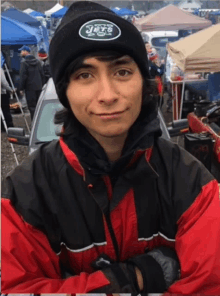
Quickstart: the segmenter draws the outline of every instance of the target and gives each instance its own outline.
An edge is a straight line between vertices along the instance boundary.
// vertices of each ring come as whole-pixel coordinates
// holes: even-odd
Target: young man
[[[50,71],[49,58],[47,53],[46,53],[45,49],[41,48],[40,48],[38,52],[38,57],[41,63],[44,75],[44,83],[47,83],[49,79],[51,76]]]
[[[23,95],[25,90],[25,94],[28,107],[29,111],[30,111],[31,119],[33,119],[34,114],[37,103],[38,100],[44,84],[44,77],[43,70],[40,63],[34,56],[30,54],[30,50],[31,51],[29,47],[24,45],[19,50],[21,53],[22,58],[21,62],[20,73],[20,84],[19,86],[20,94]]]
[[[7,177],[2,202],[2,293],[90,293],[94,292],[111,293],[161,293],[165,292],[189,294],[193,293],[216,294],[220,293],[220,209],[218,184],[201,163],[175,144],[160,138],[161,133],[157,114],[157,110],[149,81],[149,73],[147,55],[141,36],[134,26],[116,15],[108,9],[93,2],[82,1],[72,4],[55,33],[50,46],[50,59],[51,71],[59,99],[66,109],[56,114],[56,122],[63,124],[60,140],[42,146],[11,173]]]

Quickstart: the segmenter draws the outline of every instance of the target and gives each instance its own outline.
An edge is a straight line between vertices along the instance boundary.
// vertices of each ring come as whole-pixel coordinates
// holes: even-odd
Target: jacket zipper
[[[117,263],[118,262],[120,261],[119,248],[117,240],[113,229],[110,217],[109,205],[106,213],[105,214],[107,224],[112,241],[114,248],[116,256]],[[104,176],[103,179],[107,189],[107,192],[109,201],[111,201],[113,193],[112,190],[113,189],[112,186],[111,180],[109,176]]]
[[[117,240],[113,229],[110,217],[109,207],[108,206],[108,210],[105,214],[103,211],[104,216],[106,220],[106,222],[111,238],[115,253],[116,257],[116,261],[119,262],[120,262],[119,248]],[[111,188],[108,187],[111,186],[109,182],[110,180],[106,181],[104,178],[104,181],[106,185],[109,194],[110,191],[111,193]],[[99,205],[96,200],[91,190],[90,191],[94,199],[98,206],[100,206]],[[90,184],[88,185],[88,189],[90,189],[94,186],[91,184]]]
[[[116,261],[119,262],[120,262],[120,258],[119,251],[118,243],[116,239],[116,238],[112,225],[110,218],[110,214],[108,209],[108,213],[104,214],[106,219],[107,224],[109,231],[112,241],[114,249],[116,256]]]

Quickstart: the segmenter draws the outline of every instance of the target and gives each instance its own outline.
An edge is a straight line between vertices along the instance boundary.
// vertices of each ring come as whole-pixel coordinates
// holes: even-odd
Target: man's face
[[[109,62],[104,62],[92,57],[84,59],[82,67],[72,74],[70,78],[70,82],[67,88],[66,94],[72,110],[77,119],[83,124],[94,138],[123,136],[124,137],[139,115],[142,103],[142,88],[143,80],[139,68],[132,58],[128,56],[124,56],[116,60]]]
[[[151,46],[148,42],[146,45],[145,43],[145,47],[148,53],[149,52],[151,51]]]
[[[22,50],[20,54],[23,58],[24,57],[29,53],[27,51],[23,50]]]

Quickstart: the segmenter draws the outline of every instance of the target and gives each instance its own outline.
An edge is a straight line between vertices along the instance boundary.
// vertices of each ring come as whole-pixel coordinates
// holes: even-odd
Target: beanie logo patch
[[[79,34],[82,38],[95,41],[108,41],[116,39],[120,36],[121,36],[121,31],[119,27],[115,24],[114,23],[107,20],[100,19],[96,19],[87,22],[81,26],[80,31],[79,29]]]

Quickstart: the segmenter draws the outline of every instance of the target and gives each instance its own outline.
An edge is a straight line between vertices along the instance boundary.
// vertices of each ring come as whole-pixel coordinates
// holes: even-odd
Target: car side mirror
[[[14,128],[10,127],[12,128],[8,128],[7,135],[8,141],[13,144],[16,144],[25,146],[29,146],[29,138],[30,136],[25,134],[25,130],[23,128],[13,127]]]

